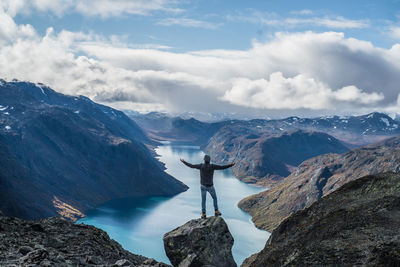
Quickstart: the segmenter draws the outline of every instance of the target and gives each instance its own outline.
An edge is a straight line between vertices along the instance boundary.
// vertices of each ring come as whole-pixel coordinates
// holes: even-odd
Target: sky
[[[243,114],[250,117],[265,117],[278,118],[292,116],[353,115],[376,111],[400,114],[400,0],[371,1],[367,0],[328,1],[306,0],[255,1],[177,0],[0,0],[0,78],[10,81],[14,79],[43,83],[64,94],[84,95],[95,101],[121,109],[130,109],[143,112],[154,111],[173,112],[228,113]]]

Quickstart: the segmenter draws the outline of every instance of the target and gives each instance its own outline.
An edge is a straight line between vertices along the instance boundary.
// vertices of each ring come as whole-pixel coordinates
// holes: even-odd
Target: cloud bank
[[[86,33],[62,31],[56,34],[50,27],[44,36],[40,36],[31,25],[17,25],[9,13],[0,10],[0,77],[10,80],[14,78],[44,83],[63,93],[70,94],[82,94],[94,100],[117,107],[150,109],[159,109],[176,112],[185,111],[218,112],[256,112],[275,116],[359,113],[374,110],[400,111],[399,101],[400,83],[400,44],[395,45],[390,49],[379,48],[368,42],[346,37],[342,33],[334,32],[316,33],[312,32],[292,33],[277,33],[271,40],[261,43],[255,41],[249,50],[216,50],[175,53],[170,51],[150,49],[139,49],[130,44],[114,43],[113,39]]]

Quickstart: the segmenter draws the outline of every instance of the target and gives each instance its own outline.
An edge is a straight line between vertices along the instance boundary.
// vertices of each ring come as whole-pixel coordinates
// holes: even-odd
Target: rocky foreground
[[[242,267],[275,266],[400,266],[400,174],[384,173],[362,177],[350,182],[306,208],[292,215],[281,223],[272,233],[263,250],[243,261]],[[168,265],[137,255],[131,254],[114,241],[103,231],[91,226],[72,224],[60,218],[53,218],[36,221],[27,221],[3,216],[0,212],[0,266],[154,266],[163,267]],[[233,238],[224,220],[220,217],[211,217],[206,219],[198,219],[192,220],[166,234],[163,239],[166,253],[174,266],[185,267],[207,266],[226,267],[236,266],[232,254]]]
[[[251,266],[363,266],[400,266],[400,175],[392,173],[366,176],[348,183],[336,191],[323,198],[304,210],[300,211],[286,219],[272,233],[264,249],[258,253],[245,260],[242,266],[246,267]]]
[[[35,221],[27,221],[15,218],[5,217],[0,211],[0,266],[111,266],[152,266],[163,267],[170,266],[163,263],[159,263],[152,259],[130,253],[122,248],[120,244],[109,238],[106,232],[92,226],[73,224],[59,218],[52,218]]]

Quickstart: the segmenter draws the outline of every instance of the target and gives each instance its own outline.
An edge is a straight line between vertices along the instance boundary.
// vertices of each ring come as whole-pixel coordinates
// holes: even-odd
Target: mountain
[[[369,114],[358,116],[337,116],[325,117],[309,118],[289,117],[284,119],[270,120],[257,119],[246,121],[238,120],[225,122],[225,127],[235,128],[239,127],[253,133],[257,134],[261,133],[276,134],[298,130],[321,132],[331,135],[338,139],[354,146],[361,146],[382,140],[386,137],[400,135],[400,125],[399,121],[393,119],[386,114],[375,112]]]
[[[379,174],[366,176],[348,183],[337,190],[314,203],[309,207],[294,214],[283,221],[272,233],[263,250],[245,260],[241,267],[286,266],[400,266],[400,234],[399,230],[400,220],[400,175],[392,173]]]
[[[152,153],[148,147],[154,144],[138,126],[122,112],[93,102],[89,98],[62,95],[43,85],[17,81],[7,82],[0,80],[0,208],[6,215],[30,219],[59,215],[72,220],[83,215],[84,211],[111,199],[126,197],[159,195],[168,196],[176,194],[187,189],[185,185],[164,172],[164,166],[153,157]]]
[[[154,140],[161,141],[170,141],[176,143],[192,144],[197,145],[202,145],[207,142],[210,137],[227,123],[224,121],[212,123],[204,122],[191,118],[186,119],[179,117],[172,117],[165,113],[151,112],[146,114],[142,114],[130,111],[126,111],[128,116],[133,120],[141,127],[146,130],[147,134]]]
[[[246,128],[232,126],[223,128],[216,133],[209,141],[204,150],[211,155],[215,161],[227,163],[233,161],[237,163],[233,168],[234,175],[245,182],[267,185],[271,185],[287,176],[303,161],[314,156],[327,153],[340,153],[349,150],[344,144],[335,138],[327,134],[318,132],[310,132],[299,130],[274,134],[262,133],[256,134]]]
[[[255,183],[262,185],[271,186],[290,174],[301,162],[311,157],[326,153],[340,153],[350,149],[377,142],[391,136],[400,135],[400,122],[383,113],[372,113],[360,116],[339,116],[308,118],[291,117],[277,120],[256,119],[252,120],[231,120],[215,122],[202,122],[195,119],[185,119],[155,112],[144,114],[130,112],[127,114],[144,129],[152,139],[160,141],[169,141],[180,143],[200,145],[202,149],[218,162],[236,161],[237,165],[233,170],[236,176],[244,182]]]
[[[95,227],[81,224],[75,224],[56,217],[34,221],[27,221],[16,218],[5,217],[0,213],[0,229],[1,235],[0,248],[0,266],[109,266],[119,266],[168,267],[169,265],[138,255],[133,254],[123,249],[122,246],[110,238],[107,233]]]
[[[185,135],[193,136],[190,138],[186,138],[205,146],[209,138],[220,130],[226,131],[230,130],[234,132],[239,128],[249,133],[260,134],[278,135],[284,132],[289,132],[299,130],[319,132],[326,133],[350,145],[354,148],[380,141],[389,136],[393,136],[400,135],[400,122],[386,114],[376,112],[359,116],[337,116],[310,118],[289,117],[284,119],[269,120],[265,119],[239,120],[224,120],[216,122],[205,122],[190,118],[175,117],[164,113],[153,112],[146,114],[130,111],[126,111],[127,115],[148,132],[152,133],[161,140],[173,139],[180,140],[185,139]]]
[[[380,142],[340,154],[327,154],[315,157],[305,161],[299,166],[299,168],[278,184],[269,190],[247,197],[239,202],[239,207],[252,215],[252,219],[257,227],[271,231],[277,227],[285,218],[298,211],[310,206],[319,199],[330,194],[346,183],[366,175],[384,172],[400,172],[400,137],[393,137]]]

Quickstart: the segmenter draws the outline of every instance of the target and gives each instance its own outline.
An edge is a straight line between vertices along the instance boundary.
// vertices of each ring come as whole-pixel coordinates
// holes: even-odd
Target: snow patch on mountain
[[[47,97],[47,95],[44,90],[41,84],[35,84],[36,86],[37,87],[41,90],[42,94],[46,95]]]
[[[388,128],[390,125],[390,123],[388,119],[386,118],[381,118],[381,121],[385,123]]]

